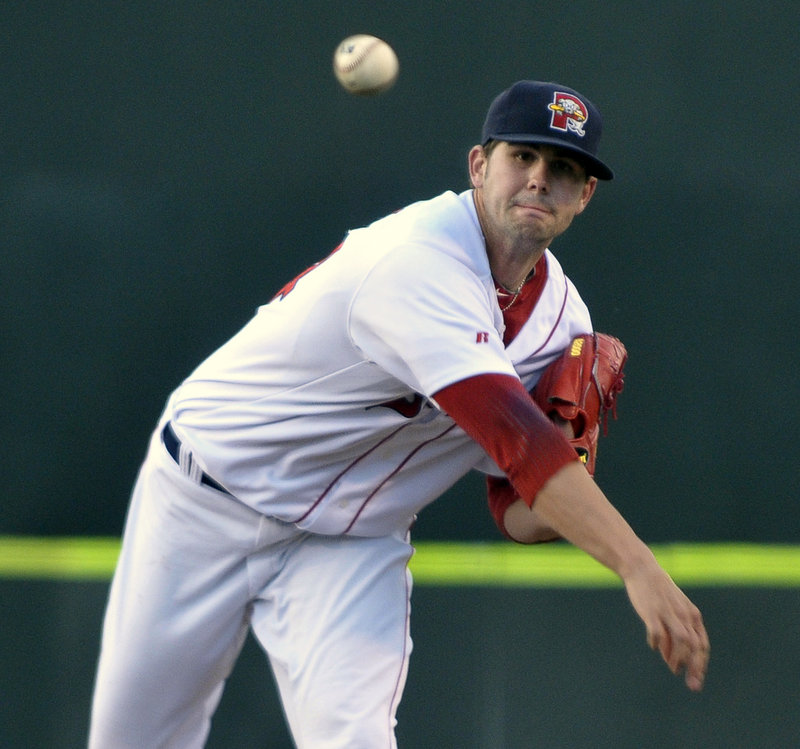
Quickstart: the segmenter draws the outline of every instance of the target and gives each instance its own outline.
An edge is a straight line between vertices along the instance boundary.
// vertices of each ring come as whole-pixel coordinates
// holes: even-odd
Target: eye
[[[538,159],[539,155],[535,150],[528,148],[521,148],[514,151],[512,154],[513,159],[517,162],[526,166],[533,163]]]
[[[555,173],[563,175],[569,175],[573,176],[578,174],[578,166],[570,160],[564,159],[557,159],[552,162],[551,168]]]

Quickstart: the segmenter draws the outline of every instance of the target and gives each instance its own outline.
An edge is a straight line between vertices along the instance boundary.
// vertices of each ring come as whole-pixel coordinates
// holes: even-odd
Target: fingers
[[[690,613],[690,623],[685,640],[681,644],[681,651],[677,657],[673,656],[673,664],[677,666],[676,674],[683,670],[685,674],[685,680],[687,687],[693,691],[700,691],[703,687],[707,670],[710,653],[710,645],[708,636],[699,611],[695,606],[691,604]]]
[[[696,636],[696,646],[691,652],[686,664],[686,668],[685,679],[687,687],[693,691],[700,691],[703,687],[707,671],[710,654],[710,644],[709,639],[698,610],[694,633]]]
[[[699,610],[692,606],[689,626],[678,625],[671,627],[654,626],[648,629],[647,635],[648,645],[654,650],[658,651],[673,674],[684,672],[686,686],[693,691],[701,691],[705,681],[710,653],[710,643]]]
[[[693,654],[686,667],[685,682],[688,688],[693,691],[697,692],[701,691],[704,685],[707,670],[709,655],[707,648],[705,651],[698,651]]]
[[[626,578],[625,583],[630,600],[646,627],[648,645],[660,654],[665,663],[674,674],[684,673],[687,687],[695,692],[702,689],[707,671],[710,651],[709,640],[700,611],[659,566],[655,565],[644,569],[638,568]]]

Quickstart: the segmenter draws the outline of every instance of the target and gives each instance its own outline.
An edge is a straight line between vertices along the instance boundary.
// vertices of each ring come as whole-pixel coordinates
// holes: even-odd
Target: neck
[[[527,279],[533,274],[536,265],[546,251],[546,244],[540,246],[528,237],[513,237],[491,230],[490,225],[485,219],[480,191],[476,190],[473,193],[478,218],[483,235],[488,259],[492,275],[496,282],[511,293],[518,292]]]
[[[498,284],[511,293],[518,293],[527,280],[534,275],[536,265],[545,251],[538,252],[534,257],[529,256],[520,261],[509,260],[492,255],[487,245],[487,253],[489,257],[490,268],[494,279]]]

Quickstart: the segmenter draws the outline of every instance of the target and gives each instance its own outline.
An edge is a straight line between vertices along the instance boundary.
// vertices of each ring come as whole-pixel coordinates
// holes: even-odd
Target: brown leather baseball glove
[[[590,475],[594,475],[601,421],[606,434],[609,411],[616,419],[616,398],[623,388],[624,380],[623,368],[627,360],[627,351],[618,338],[602,333],[577,336],[559,358],[550,364],[531,393],[532,398],[550,418],[558,417],[572,424],[574,436],[570,441]],[[505,510],[520,497],[506,477],[487,476],[488,506],[498,527],[504,535],[508,536],[504,523]],[[552,541],[555,537],[541,539]]]
[[[624,385],[624,366],[627,360],[627,351],[619,339],[604,333],[595,333],[576,337],[560,358],[549,365],[532,392],[533,399],[551,419],[556,415],[571,424],[575,436],[570,441],[590,475],[594,476],[598,441],[601,423],[606,434],[609,411],[616,419],[616,400]]]

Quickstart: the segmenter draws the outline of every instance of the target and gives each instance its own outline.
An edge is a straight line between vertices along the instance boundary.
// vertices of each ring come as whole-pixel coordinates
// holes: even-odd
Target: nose
[[[528,189],[543,193],[549,192],[549,167],[545,159],[539,158],[530,166],[528,176]]]

